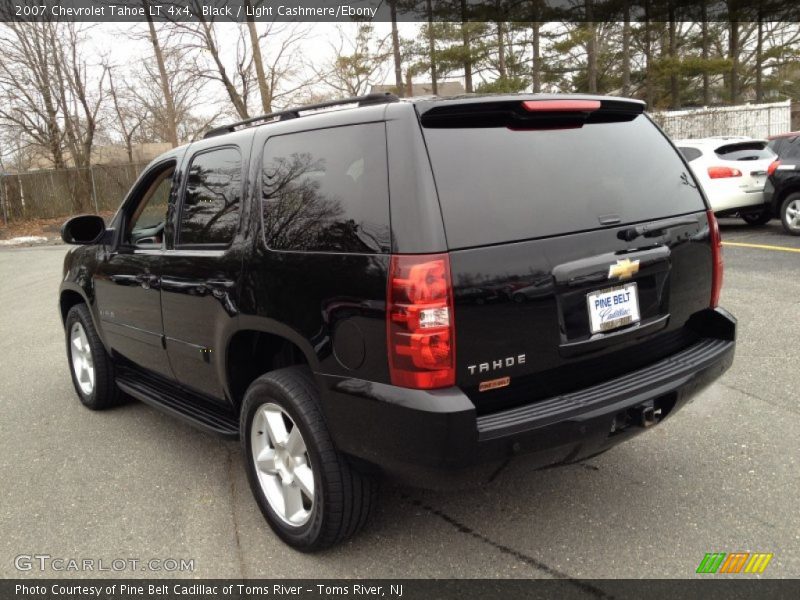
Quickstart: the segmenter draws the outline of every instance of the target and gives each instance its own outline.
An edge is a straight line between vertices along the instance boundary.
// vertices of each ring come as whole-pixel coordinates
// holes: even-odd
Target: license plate
[[[607,331],[627,325],[639,322],[640,316],[637,287],[636,283],[630,283],[587,294],[587,302],[590,320],[591,334]]]

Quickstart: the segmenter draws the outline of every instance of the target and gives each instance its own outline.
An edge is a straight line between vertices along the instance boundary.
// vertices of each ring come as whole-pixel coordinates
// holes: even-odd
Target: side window
[[[788,159],[793,159],[795,160],[800,159],[800,136],[792,139],[786,153]]]
[[[231,243],[238,227],[242,188],[242,159],[238,148],[227,147],[200,153],[193,158],[187,172],[185,189],[182,202],[177,242],[178,246],[211,245],[227,245]]]
[[[786,144],[784,139],[780,138],[775,140],[771,140],[767,145],[780,157],[784,155],[786,148]]]
[[[163,238],[168,208],[169,198],[172,190],[175,165],[171,163],[157,168],[145,185],[138,202],[134,201],[134,206],[127,220],[123,243],[144,247],[161,246]]]
[[[683,155],[688,162],[692,162],[694,160],[698,158],[702,155],[702,152],[698,149],[690,147],[678,147],[679,150]]]
[[[265,145],[262,178],[262,210],[265,241],[269,249],[284,250],[362,253],[387,253],[390,249],[389,208],[385,128],[382,123],[371,123],[295,133],[270,138]]]

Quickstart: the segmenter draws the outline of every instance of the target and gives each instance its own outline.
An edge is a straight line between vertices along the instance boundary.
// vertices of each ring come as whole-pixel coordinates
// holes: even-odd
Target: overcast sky
[[[112,64],[123,66],[134,65],[139,61],[154,61],[152,47],[147,39],[147,23],[94,23],[87,28],[89,46],[98,57],[107,56]],[[293,57],[298,65],[312,64],[320,68],[335,55],[330,44],[336,44],[340,37],[339,29],[349,37],[355,38],[358,24],[352,23],[342,24],[323,22],[298,24],[308,28],[310,34],[298,47],[298,53]],[[238,35],[233,33],[240,25],[229,23],[221,23],[216,26],[220,29],[219,39],[223,56],[232,59],[236,52],[235,42]],[[411,38],[418,34],[419,25],[415,23],[398,23],[400,37]],[[374,24],[375,34],[381,37],[390,35],[391,29],[390,23],[378,22]],[[394,73],[389,61],[382,80],[373,83],[394,83]],[[226,101],[225,93],[220,86],[215,91],[216,98],[211,101]],[[262,51],[269,54],[269,38],[262,44]],[[225,29],[231,29],[231,36],[224,35]],[[279,26],[284,27],[290,24],[280,22]],[[163,25],[156,24],[157,28],[162,29]]]

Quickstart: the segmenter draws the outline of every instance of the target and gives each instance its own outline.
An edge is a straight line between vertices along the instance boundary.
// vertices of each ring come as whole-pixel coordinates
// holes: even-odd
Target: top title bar
[[[571,22],[648,21],[662,22],[671,21],[736,21],[740,22],[773,21],[800,21],[800,3],[796,0],[772,0],[766,4],[754,0],[735,0],[700,2],[693,0],[487,0],[345,0],[0,0],[0,20],[24,22],[63,21],[91,22],[192,21],[238,22],[255,21],[271,22],[276,21],[337,22],[367,21],[386,22],[393,20],[404,22],[470,22],[532,22],[565,21]]]

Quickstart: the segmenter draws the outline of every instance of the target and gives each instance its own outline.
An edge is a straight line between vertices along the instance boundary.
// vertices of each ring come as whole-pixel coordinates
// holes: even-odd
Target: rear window
[[[270,138],[265,145],[262,178],[262,211],[265,241],[270,249],[309,251],[358,253],[387,253],[390,247],[388,180],[385,127],[382,123],[372,123],[302,132]]]
[[[719,147],[715,151],[717,157],[724,160],[733,161],[766,160],[775,157],[775,153],[768,147],[766,142],[738,142],[740,143],[729,144]]]
[[[580,128],[514,131],[504,127],[470,128],[424,128],[444,219],[448,244],[453,249],[576,232],[600,227],[600,220],[625,224],[705,210],[704,201],[680,156],[655,126],[642,114],[630,121],[588,124]]]

